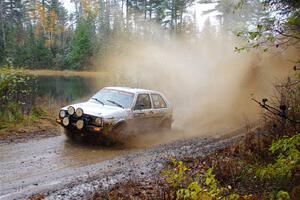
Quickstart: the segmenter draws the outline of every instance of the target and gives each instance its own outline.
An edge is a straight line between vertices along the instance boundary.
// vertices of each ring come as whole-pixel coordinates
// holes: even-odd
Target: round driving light
[[[67,117],[65,117],[62,122],[64,126],[68,126],[69,124],[69,118]]]
[[[99,126],[101,126],[102,122],[102,119],[97,117],[95,120],[95,124]]]
[[[60,118],[64,118],[66,116],[66,112],[64,110],[60,110],[59,115]]]
[[[83,110],[81,108],[77,108],[76,111],[76,116],[79,117],[83,116]]]
[[[74,107],[70,106],[68,108],[68,113],[69,115],[73,115],[75,112],[75,111]]]
[[[84,126],[84,121],[83,120],[79,120],[76,122],[76,126],[78,129],[82,129]]]

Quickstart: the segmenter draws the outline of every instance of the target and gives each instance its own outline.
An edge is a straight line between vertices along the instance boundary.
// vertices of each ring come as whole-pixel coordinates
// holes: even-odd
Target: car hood
[[[85,115],[86,114],[92,115],[95,116],[108,118],[106,117],[112,117],[116,116],[121,115],[126,112],[127,109],[120,108],[115,106],[105,105],[99,104],[101,103],[96,103],[89,101],[85,102],[76,104],[74,104],[61,108],[66,111],[69,106],[73,106],[75,109],[76,110],[78,108],[82,108]]]

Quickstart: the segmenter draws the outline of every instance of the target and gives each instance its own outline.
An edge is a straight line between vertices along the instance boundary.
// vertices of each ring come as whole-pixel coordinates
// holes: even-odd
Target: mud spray
[[[244,40],[240,41],[233,35],[223,33],[207,34],[200,34],[196,39],[180,37],[151,37],[143,36],[143,40],[123,41],[116,49],[112,49],[99,68],[119,80],[113,85],[137,87],[158,90],[165,94],[173,104],[174,114],[174,120],[173,129],[184,130],[183,137],[200,136],[205,134],[222,133],[257,120],[260,114],[260,109],[251,99],[251,94],[259,99],[272,95],[274,84],[279,81],[285,79],[288,74],[292,72],[292,66],[299,52],[293,49],[281,52],[263,53],[259,51],[253,51],[241,53],[234,52],[234,47],[239,47],[245,44]]]

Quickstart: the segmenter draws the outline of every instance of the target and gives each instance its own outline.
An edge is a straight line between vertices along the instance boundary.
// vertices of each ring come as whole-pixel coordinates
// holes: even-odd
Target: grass
[[[52,115],[46,111],[42,109],[37,107],[33,107],[28,115],[19,115],[11,120],[3,119],[8,115],[2,115],[0,119],[1,120],[0,127],[0,140],[9,140],[17,138],[23,138],[32,137],[36,135],[37,134],[50,134],[54,132],[58,132],[59,127],[56,123],[55,120],[55,116]]]
[[[30,76],[54,76],[73,77],[75,76],[80,77],[85,77],[89,78],[109,75],[107,71],[84,71],[64,70],[60,70],[40,69],[32,69],[20,68],[16,68],[0,67],[0,74],[4,74],[13,73],[17,74],[17,73]]]
[[[70,77],[74,76],[83,77],[96,77],[108,75],[107,74],[106,72],[88,71],[80,71],[62,70],[36,70],[24,69],[24,73],[28,75],[41,76],[59,76]]]

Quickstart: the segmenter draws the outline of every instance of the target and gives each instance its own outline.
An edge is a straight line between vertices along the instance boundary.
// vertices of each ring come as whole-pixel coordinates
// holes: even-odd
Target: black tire
[[[73,136],[74,136],[72,133],[72,131],[66,128],[64,128],[64,133],[66,136],[68,140],[72,140],[73,142],[74,138]]]
[[[126,123],[127,122],[120,122],[119,124],[115,125],[115,127],[113,129],[111,135],[112,133],[112,138],[113,142],[118,143],[124,143],[128,138],[128,127]]]
[[[73,142],[84,142],[88,139],[78,131],[77,130],[64,128],[64,132],[66,136],[68,139],[69,140]]]

